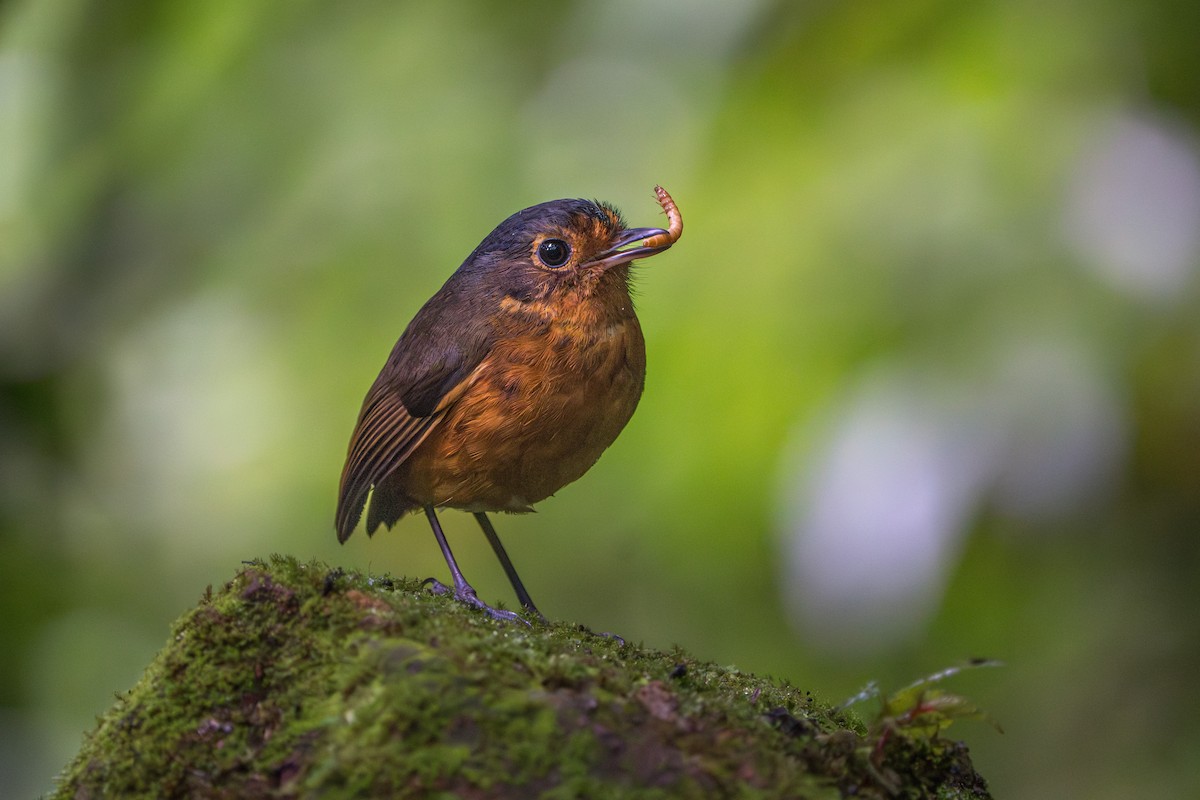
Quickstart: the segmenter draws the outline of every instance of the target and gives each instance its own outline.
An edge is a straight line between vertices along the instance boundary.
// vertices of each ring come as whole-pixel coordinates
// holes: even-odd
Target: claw
[[[428,585],[434,595],[443,595],[451,592],[450,588],[435,578],[430,577],[423,580],[421,585],[424,586]]]
[[[494,619],[523,624],[528,627],[532,627],[530,623],[514,612],[495,608],[480,600],[472,586],[464,582],[457,590],[445,585],[435,578],[430,577],[422,581],[422,585],[428,585],[435,596],[449,594],[457,601],[485,612]]]

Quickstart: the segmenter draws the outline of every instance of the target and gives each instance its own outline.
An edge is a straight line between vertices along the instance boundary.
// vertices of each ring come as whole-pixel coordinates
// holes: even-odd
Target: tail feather
[[[370,498],[367,516],[366,529],[368,536],[372,536],[381,524],[390,529],[404,515],[419,506],[398,491],[388,486],[388,482],[384,481],[381,485],[376,486]]]

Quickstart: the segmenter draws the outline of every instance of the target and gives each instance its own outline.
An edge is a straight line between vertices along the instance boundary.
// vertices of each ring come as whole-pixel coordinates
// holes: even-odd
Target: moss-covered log
[[[652,652],[564,624],[523,626],[501,622],[406,581],[348,573],[277,557],[269,563],[253,563],[176,623],[169,643],[135,686],[102,717],[62,776],[57,795],[64,798],[279,797],[787,797],[791,798],[884,797],[985,798],[988,793],[960,744],[902,734],[875,738],[856,719],[823,706],[799,688],[695,660],[682,652]]]

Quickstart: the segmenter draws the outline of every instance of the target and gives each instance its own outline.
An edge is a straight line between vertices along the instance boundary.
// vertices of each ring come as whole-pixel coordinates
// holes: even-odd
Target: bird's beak
[[[596,255],[589,265],[605,269],[628,263],[638,258],[663,252],[671,246],[670,244],[654,247],[637,246],[629,247],[651,237],[667,235],[667,231],[657,228],[635,228],[622,231],[617,237],[610,248]]]

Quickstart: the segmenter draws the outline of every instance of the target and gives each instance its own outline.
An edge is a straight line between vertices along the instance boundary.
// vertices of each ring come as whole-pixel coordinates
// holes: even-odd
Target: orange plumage
[[[519,212],[494,229],[411,321],[367,396],[351,441],[340,487],[336,526],[340,541],[352,534],[370,494],[366,528],[370,534],[381,524],[390,526],[408,511],[423,507],[452,572],[455,596],[502,618],[516,617],[483,605],[459,571],[437,520],[435,508],[463,509],[476,515],[524,606],[537,613],[485,514],[490,511],[522,512],[585,474],[631,418],[644,388],[645,344],[629,293],[629,265],[634,259],[662,252],[677,241],[683,223],[669,194],[659,188],[659,200],[670,219],[670,229],[628,229],[612,207],[584,200],[551,201]],[[435,590],[449,591],[435,581]]]

